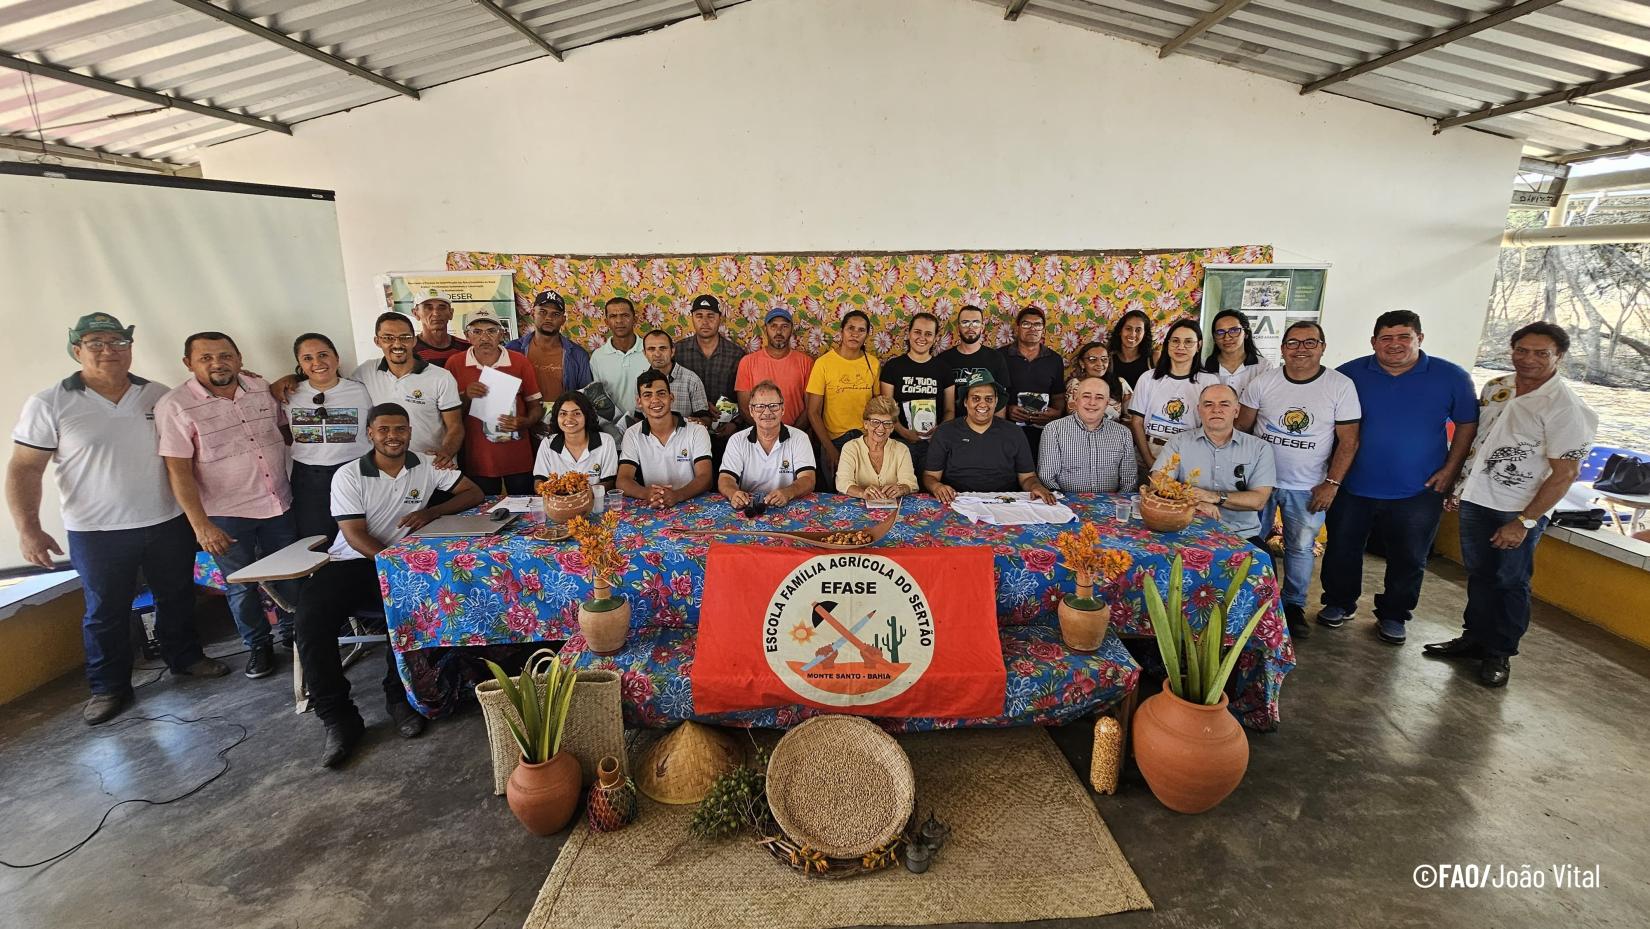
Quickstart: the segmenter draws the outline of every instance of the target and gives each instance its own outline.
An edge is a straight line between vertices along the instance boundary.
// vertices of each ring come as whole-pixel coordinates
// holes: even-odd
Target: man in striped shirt
[[[1106,418],[1106,410],[1110,400],[1108,384],[1099,377],[1084,377],[1076,383],[1074,396],[1068,398],[1073,410],[1072,414],[1053,421],[1042,431],[1038,469],[1039,478],[1049,489],[1070,492],[1130,493],[1138,487],[1138,467],[1133,438],[1128,428]]]

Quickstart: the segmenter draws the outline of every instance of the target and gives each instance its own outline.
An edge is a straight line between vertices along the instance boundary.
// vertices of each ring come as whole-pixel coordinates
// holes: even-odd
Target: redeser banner
[[[692,679],[695,713],[706,714],[798,704],[871,716],[952,718],[1002,715],[1005,701],[1005,671],[996,619],[992,550],[984,546],[931,549],[891,548],[846,553],[716,544],[710,548]]]

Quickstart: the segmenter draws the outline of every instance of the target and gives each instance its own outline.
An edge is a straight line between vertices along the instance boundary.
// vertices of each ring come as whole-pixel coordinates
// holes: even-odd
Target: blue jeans
[[[186,518],[181,515],[155,526],[112,531],[68,531],[69,561],[80,576],[85,602],[83,630],[87,680],[93,695],[121,695],[130,693],[133,659],[131,640],[132,607],[140,570],[155,602],[155,633],[165,665],[179,671],[204,657],[192,622],[195,597],[192,571],[197,542]]]
[[[1548,520],[1543,516],[1516,549],[1498,549],[1491,546],[1491,539],[1499,528],[1520,517],[1518,513],[1495,510],[1462,500],[1459,513],[1459,531],[1463,562],[1468,573],[1468,593],[1464,616],[1464,636],[1479,644],[1489,657],[1510,657],[1518,654],[1518,644],[1529,623],[1531,590],[1530,581],[1534,568],[1534,553]]]
[[[1262,536],[1269,534],[1277,511],[1282,510],[1285,572],[1283,586],[1283,601],[1286,606],[1304,607],[1315,561],[1314,548],[1319,529],[1324,525],[1326,514],[1310,512],[1309,507],[1312,491],[1275,489],[1261,513]]]
[[[294,520],[290,511],[277,517],[259,518],[212,516],[211,521],[234,540],[226,552],[214,559],[226,577],[296,541]],[[263,609],[258,584],[229,584],[227,596],[229,608],[243,642],[249,649],[272,646],[272,635]],[[289,604],[297,605],[300,586],[297,581],[283,581],[271,584]],[[281,609],[279,621],[283,639],[292,637],[292,615]]]
[[[1376,619],[1407,623],[1418,602],[1427,563],[1442,512],[1443,496],[1427,489],[1410,498],[1382,499],[1359,496],[1342,490],[1327,514],[1327,543],[1321,569],[1322,603],[1351,612],[1361,596],[1364,553],[1372,533],[1378,534],[1385,548],[1386,566],[1383,592],[1374,597]]]

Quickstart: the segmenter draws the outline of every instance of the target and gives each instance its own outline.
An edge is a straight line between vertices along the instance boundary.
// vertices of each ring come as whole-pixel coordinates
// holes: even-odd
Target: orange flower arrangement
[[[1075,532],[1062,533],[1055,539],[1055,547],[1066,567],[1076,575],[1078,587],[1091,586],[1097,582],[1110,582],[1129,569],[1133,561],[1126,552],[1108,549],[1100,550],[1100,533],[1095,523],[1085,523]]]
[[[594,522],[582,516],[575,517],[567,523],[572,536],[579,546],[593,582],[595,600],[605,600],[611,596],[611,589],[629,566],[628,561],[620,553],[614,536],[619,522],[618,514],[610,511]]]
[[[561,496],[571,496],[579,494],[590,487],[589,480],[585,475],[573,472],[567,472],[551,476],[535,483],[535,490],[539,495],[544,496],[556,495]]]
[[[1151,472],[1148,484],[1149,491],[1166,502],[1179,504],[1190,507],[1196,503],[1194,489],[1199,472],[1196,468],[1189,474],[1187,481],[1180,481],[1170,476],[1178,470],[1180,457],[1176,452],[1163,469]]]

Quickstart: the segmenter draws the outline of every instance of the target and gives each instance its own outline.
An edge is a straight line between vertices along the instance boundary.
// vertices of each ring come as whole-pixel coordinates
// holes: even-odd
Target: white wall
[[[1152,49],[1039,19],[1003,22],[999,8],[955,0],[764,0],[650,34],[574,52],[564,64],[544,59],[301,125],[292,137],[265,134],[211,148],[203,159],[208,177],[336,189],[349,290],[359,334],[382,303],[372,277],[386,270],[442,267],[448,249],[565,253],[1018,248],[1078,249],[1273,244],[1280,260],[1332,261],[1327,296],[1332,361],[1366,351],[1370,320],[1386,308],[1410,307],[1424,315],[1431,351],[1469,363],[1475,353],[1519,145],[1468,129],[1434,135],[1420,118],[1329,95],[1300,96],[1294,86],[1180,55],[1160,62]]]

